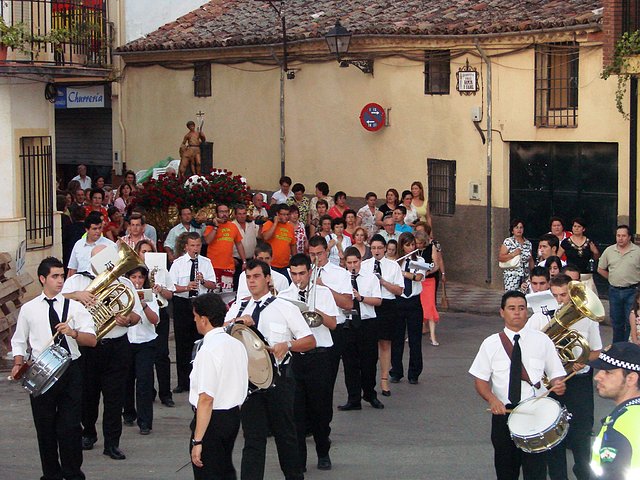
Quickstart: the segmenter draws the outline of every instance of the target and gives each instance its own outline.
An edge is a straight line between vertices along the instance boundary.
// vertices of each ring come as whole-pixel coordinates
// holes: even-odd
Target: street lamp
[[[373,60],[346,60],[342,59],[342,55],[347,54],[349,49],[352,33],[342,26],[339,20],[338,20],[333,28],[324,36],[327,43],[330,53],[336,56],[337,60],[342,68],[345,68],[352,65],[359,69],[366,74],[373,74]]]

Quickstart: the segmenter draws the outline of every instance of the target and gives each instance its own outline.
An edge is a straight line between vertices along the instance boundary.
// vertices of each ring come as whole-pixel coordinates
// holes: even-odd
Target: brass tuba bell
[[[567,373],[571,373],[573,363],[586,363],[589,357],[590,347],[586,339],[580,333],[570,328],[579,320],[586,317],[598,322],[602,321],[605,313],[603,305],[595,293],[580,282],[572,281],[569,285],[569,294],[570,302],[560,308],[542,331],[550,337],[554,344]],[[579,349],[579,354],[575,351]]]
[[[133,309],[135,302],[134,293],[125,285],[117,281],[120,276],[137,267],[147,267],[140,257],[125,243],[120,241],[118,248],[118,255],[120,259],[111,269],[107,269],[96,277],[89,285],[86,290],[96,296],[96,304],[87,309],[92,317],[96,331],[97,340],[100,340],[115,327],[115,316],[120,315],[128,315]]]

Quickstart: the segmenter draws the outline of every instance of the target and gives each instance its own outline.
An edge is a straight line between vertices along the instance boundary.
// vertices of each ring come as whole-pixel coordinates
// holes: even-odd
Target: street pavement
[[[332,472],[316,470],[313,440],[308,438],[309,456],[307,479],[384,479],[429,480],[486,479],[493,478],[492,449],[489,436],[490,420],[485,403],[474,391],[472,379],[467,372],[482,340],[502,327],[500,316],[448,312],[443,314],[438,329],[439,347],[430,346],[427,336],[423,338],[424,369],[418,385],[409,385],[405,379],[392,387],[392,397],[379,397],[385,404],[385,410],[375,410],[363,401],[363,411],[342,412],[335,410],[332,426]],[[186,394],[174,395],[177,408],[167,408],[156,402],[153,433],[147,437],[139,435],[137,427],[125,427],[120,447],[128,455],[125,461],[112,460],[102,454],[103,442],[101,437],[92,451],[85,452],[83,469],[88,479],[140,480],[145,479],[193,479],[188,454],[189,425],[192,415]],[[0,398],[2,425],[0,436],[0,477],[5,480],[39,479],[40,470],[37,446],[27,393],[18,386],[9,383],[4,375],[0,383]],[[265,479],[281,479],[274,442],[269,439]],[[344,403],[346,396],[342,372],[339,374],[333,406]],[[596,423],[612,409],[612,403],[599,399],[596,394]],[[243,441],[241,432],[236,443],[234,458],[238,471]],[[608,326],[602,326],[602,335],[605,346],[611,340],[611,331]]]

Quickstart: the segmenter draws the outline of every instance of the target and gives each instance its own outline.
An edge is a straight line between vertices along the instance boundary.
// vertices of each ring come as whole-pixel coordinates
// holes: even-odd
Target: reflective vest
[[[600,478],[604,480],[640,480],[640,396],[621,404],[603,421],[603,425],[593,444],[591,465],[595,478]]]

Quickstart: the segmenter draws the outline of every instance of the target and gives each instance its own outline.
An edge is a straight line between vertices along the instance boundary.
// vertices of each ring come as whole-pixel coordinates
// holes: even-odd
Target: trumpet
[[[317,257],[312,268],[312,275],[306,288],[305,298],[308,300],[309,293],[311,292],[311,288],[313,288],[313,294],[311,301],[308,305],[309,306],[309,310],[302,313],[303,317],[311,329],[319,326],[323,323],[323,319],[322,315],[315,311],[316,300],[317,296],[317,281],[319,274],[319,272]],[[313,287],[311,286],[313,282]]]

